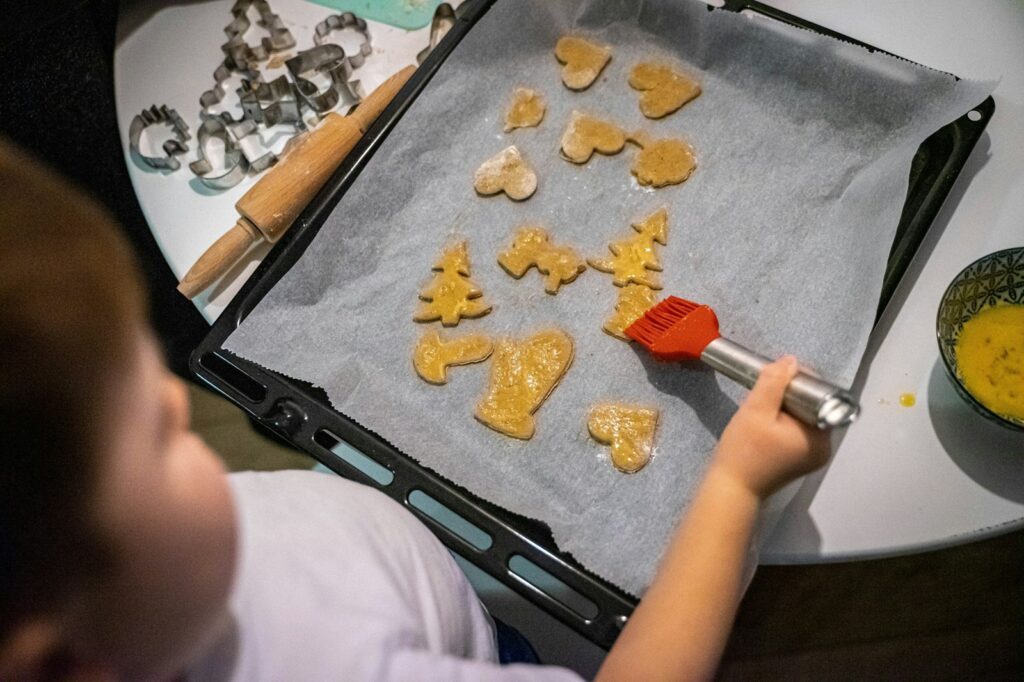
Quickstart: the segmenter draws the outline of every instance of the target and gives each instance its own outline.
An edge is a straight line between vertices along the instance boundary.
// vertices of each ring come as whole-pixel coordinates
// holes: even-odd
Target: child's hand
[[[798,371],[796,358],[788,355],[764,368],[757,382],[723,432],[712,460],[712,469],[724,474],[742,485],[762,500],[787,483],[824,465],[829,457],[829,438],[826,432],[805,425],[781,410],[785,389]]]

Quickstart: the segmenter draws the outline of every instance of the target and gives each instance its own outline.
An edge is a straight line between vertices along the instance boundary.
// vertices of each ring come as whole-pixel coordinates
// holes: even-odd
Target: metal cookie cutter
[[[289,49],[295,46],[296,42],[293,36],[279,16],[272,11],[267,0],[236,0],[231,10],[234,19],[223,29],[229,40],[221,46],[225,56],[225,63],[230,69],[243,72],[255,70],[258,62],[266,59],[269,53]],[[258,23],[268,31],[269,35],[263,38],[259,45],[248,45],[244,40],[244,35],[251,24],[248,18],[249,7],[255,7],[260,16]]]
[[[184,143],[191,138],[188,127],[175,110],[163,105],[154,105],[132,118],[129,129],[129,146],[132,153],[137,155],[145,163],[155,169],[164,169],[174,171],[180,168],[180,161],[174,157],[187,151],[189,147]],[[141,153],[139,146],[143,130],[149,126],[158,123],[168,125],[175,134],[176,139],[169,139],[163,143],[162,148],[166,156],[162,157],[146,156]]]
[[[189,164],[190,169],[204,185],[214,189],[226,189],[238,184],[247,174],[247,162],[223,119],[217,116],[206,116],[196,133],[199,159]],[[207,142],[212,139],[220,139],[223,143],[224,171],[218,175],[212,175],[213,167],[207,154]]]
[[[300,128],[304,127],[301,112],[301,106],[294,87],[285,76],[280,76],[269,83],[244,81],[238,91],[240,104],[243,110],[245,118],[269,127],[282,123],[291,123]]]
[[[362,38],[358,52],[348,57],[352,69],[359,68],[372,53],[371,37],[365,20],[350,12],[345,12],[340,14],[330,16],[315,26],[314,41],[316,45],[322,45],[327,43],[327,39],[332,32],[350,29],[361,34]]]
[[[278,156],[271,150],[267,146],[258,132],[258,125],[254,120],[244,117],[238,121],[234,121],[229,113],[224,112],[218,116],[225,124],[237,141],[238,147],[251,169],[256,173],[260,173],[272,166],[278,161]]]
[[[421,50],[417,55],[417,63],[421,65],[428,55],[454,26],[457,19],[457,14],[450,4],[446,2],[439,5],[435,11],[431,24],[428,46]],[[461,10],[465,5],[460,5]]]
[[[286,62],[286,66],[294,81],[296,87],[304,102],[317,114],[325,113],[337,104],[344,92],[350,100],[357,102],[362,99],[357,82],[350,80],[353,67],[341,46],[334,44],[323,44],[302,52]],[[318,85],[303,76],[314,71],[327,76],[330,80],[331,85],[322,92]]]

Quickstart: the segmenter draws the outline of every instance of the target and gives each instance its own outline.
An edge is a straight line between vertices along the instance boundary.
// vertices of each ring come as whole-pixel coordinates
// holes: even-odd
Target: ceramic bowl
[[[989,307],[1002,304],[1015,304],[1024,305],[1024,247],[1016,247],[988,254],[967,266],[953,279],[942,297],[937,314],[937,337],[940,354],[946,371],[958,394],[981,415],[1008,428],[1024,431],[1024,420],[998,414],[990,410],[971,394],[964,384],[957,361],[955,347],[964,323],[981,311]]]

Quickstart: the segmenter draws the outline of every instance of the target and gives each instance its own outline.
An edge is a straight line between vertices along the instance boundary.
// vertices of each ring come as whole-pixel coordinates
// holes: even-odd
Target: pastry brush
[[[699,360],[747,388],[752,387],[763,369],[771,360],[721,336],[717,317],[709,306],[671,296],[649,310],[625,329],[625,334],[642,345],[657,358],[664,361]],[[801,370],[791,381],[785,392],[783,406],[788,413],[806,423],[822,429],[829,429],[850,424],[859,414],[859,405],[847,391]]]

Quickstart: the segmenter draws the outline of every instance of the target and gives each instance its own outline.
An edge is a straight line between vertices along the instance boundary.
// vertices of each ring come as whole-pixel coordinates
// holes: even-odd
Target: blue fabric
[[[499,662],[503,665],[517,663],[540,664],[539,657],[530,643],[523,634],[513,627],[506,624],[495,618],[494,619],[498,648]]]

